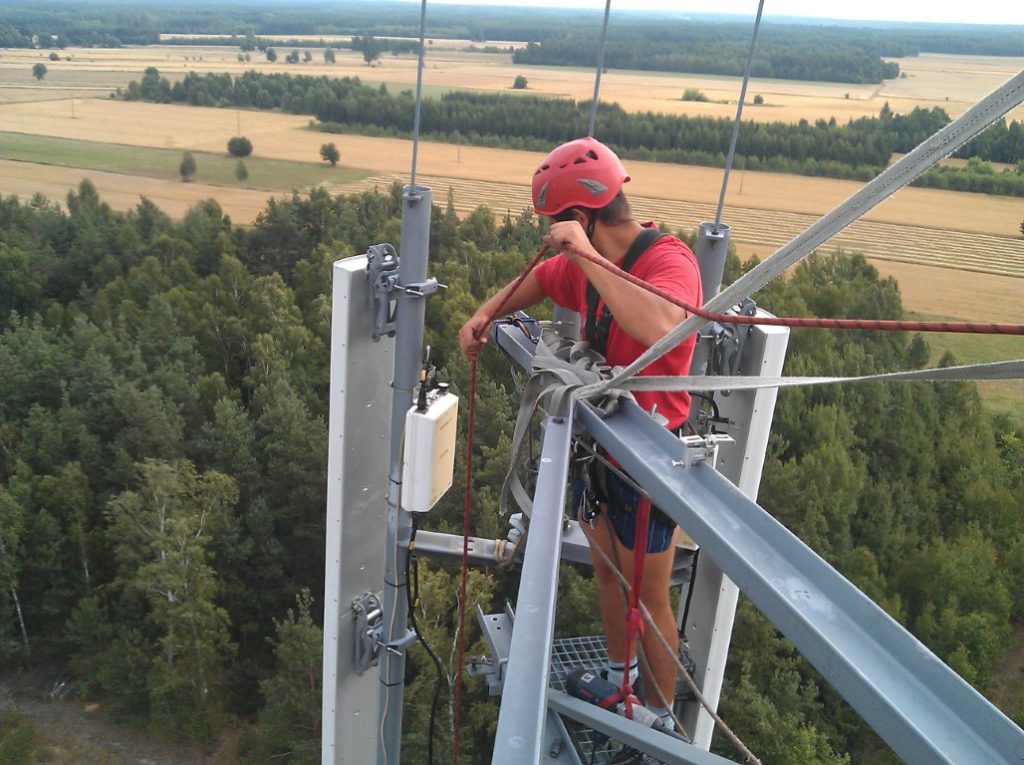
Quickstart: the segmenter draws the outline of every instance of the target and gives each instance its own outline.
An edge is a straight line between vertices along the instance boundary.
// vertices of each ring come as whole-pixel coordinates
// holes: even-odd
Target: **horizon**
[[[799,19],[837,22],[1003,25],[1009,26],[1024,25],[1024,6],[992,0],[979,0],[971,4],[927,2],[923,0],[895,3],[884,0],[864,0],[854,6],[818,3],[811,0],[775,0],[764,8],[762,21]],[[758,4],[751,0],[634,0],[624,7],[619,6],[612,2],[611,12],[650,12],[684,16],[691,15],[735,16],[754,20]],[[427,0],[428,13],[430,5],[561,9],[604,13],[605,0],[552,0],[542,3],[537,0]],[[400,2],[420,4],[421,0],[399,0]]]

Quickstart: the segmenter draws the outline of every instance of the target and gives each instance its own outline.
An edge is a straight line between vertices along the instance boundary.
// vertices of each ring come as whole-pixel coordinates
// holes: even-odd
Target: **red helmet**
[[[630,178],[617,155],[602,143],[591,137],[586,137],[567,142],[554,149],[539,166],[533,177],[532,188],[535,211],[540,215],[555,216],[568,208],[576,206],[593,209],[602,208],[612,201]]]

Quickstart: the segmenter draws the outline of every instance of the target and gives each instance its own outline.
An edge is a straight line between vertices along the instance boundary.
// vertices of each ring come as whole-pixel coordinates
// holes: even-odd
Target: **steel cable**
[[[611,0],[606,0],[601,42],[598,58],[595,77],[595,83],[590,115],[588,130],[588,136],[593,137],[595,132],[596,124],[596,117],[598,105],[601,79],[603,69],[606,46]]]
[[[714,230],[717,234],[719,229],[729,177],[734,158],[745,98],[752,67],[752,61],[764,4],[764,0],[760,0],[755,20],[753,32],[740,93],[723,175],[722,185],[714,223]]]

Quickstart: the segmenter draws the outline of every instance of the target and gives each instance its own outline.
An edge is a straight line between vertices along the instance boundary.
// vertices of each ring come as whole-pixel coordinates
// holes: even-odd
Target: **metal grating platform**
[[[573,669],[581,666],[590,669],[602,669],[608,665],[607,646],[603,635],[555,639],[552,644],[549,684],[551,688],[565,692],[566,675]],[[582,761],[588,765],[610,765],[634,750],[606,737],[600,733],[567,718],[562,718]],[[637,752],[638,759],[631,759],[627,761],[651,765],[660,765],[660,761]]]

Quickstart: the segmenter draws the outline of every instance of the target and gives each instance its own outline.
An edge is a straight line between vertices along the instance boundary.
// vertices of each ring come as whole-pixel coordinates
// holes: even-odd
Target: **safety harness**
[[[597,309],[600,297],[595,287],[588,280],[586,292],[587,313],[584,332],[591,349],[605,357],[606,348],[612,319],[612,315],[606,304],[602,304],[600,317],[597,316]],[[656,228],[645,228],[632,242],[619,266],[624,272],[629,272],[642,255],[657,241],[665,235]]]

